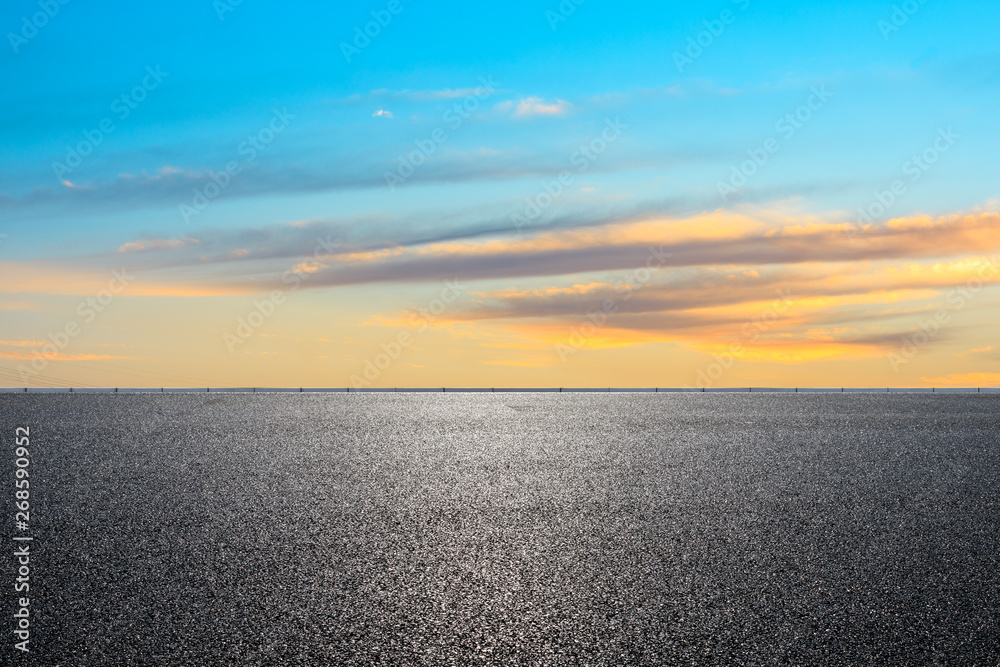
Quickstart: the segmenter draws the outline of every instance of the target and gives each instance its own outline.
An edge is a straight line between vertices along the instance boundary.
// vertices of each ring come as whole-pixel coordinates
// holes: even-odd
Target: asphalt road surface
[[[5,501],[4,664],[299,664],[998,665],[1000,661],[1000,396],[801,394],[334,394],[23,395],[0,395],[0,425],[6,444]],[[14,544],[16,535],[30,535],[30,655],[14,650]],[[19,532],[14,524],[14,435],[17,426],[30,426],[31,527]]]

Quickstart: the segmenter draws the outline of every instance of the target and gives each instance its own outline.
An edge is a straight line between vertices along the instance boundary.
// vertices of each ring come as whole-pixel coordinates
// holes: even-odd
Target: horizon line
[[[571,387],[434,387],[385,388],[321,387],[276,387],[266,388],[244,387],[165,387],[155,388],[121,387],[0,387],[0,393],[926,393],[930,394],[967,393],[1000,393],[1000,387],[826,387],[721,387],[627,388],[619,387],[597,388]]]

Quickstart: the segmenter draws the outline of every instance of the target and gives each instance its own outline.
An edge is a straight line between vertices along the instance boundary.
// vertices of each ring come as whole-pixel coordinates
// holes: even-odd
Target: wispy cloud
[[[217,168],[167,173],[161,171],[119,174],[68,187],[61,184],[36,188],[15,196],[0,194],[0,211],[20,211],[28,209],[68,208],[94,210],[126,210],[145,205],[190,203],[192,192],[213,183],[211,172]],[[333,164],[309,164],[307,160],[291,163],[263,158],[234,178],[219,199],[235,199],[280,194],[319,192],[386,187],[385,165],[393,163],[400,156],[397,145],[383,155],[366,154],[340,160]],[[505,180],[537,176],[549,178],[565,167],[565,159],[517,150],[501,151],[480,147],[473,151],[451,150],[408,180],[412,184],[439,184]],[[678,165],[691,159],[683,156],[656,156],[641,161],[607,158],[594,164],[591,174],[628,169],[667,162]]]
[[[44,353],[44,358],[50,361],[89,361],[119,359],[128,359],[132,357],[124,356],[104,355],[90,354],[75,354],[53,353],[51,351]],[[9,351],[0,349],[0,358],[4,358],[20,360],[28,360],[38,358],[42,353],[40,349],[31,352]]]
[[[487,83],[492,85],[470,87],[416,90],[405,89],[393,90],[384,88],[376,89],[364,94],[354,94],[347,98],[347,102],[356,103],[378,98],[403,99],[420,102],[460,99],[472,96],[488,94],[495,92],[497,88],[491,78]]]
[[[139,240],[126,243],[118,248],[118,253],[130,253],[154,250],[159,250],[183,247],[199,243],[198,239],[187,237],[172,239],[151,238]]]
[[[505,279],[534,276],[549,276],[628,269],[639,265],[653,246],[670,255],[663,264],[671,268],[717,265],[745,266],[893,260],[908,258],[944,258],[1000,250],[1000,215],[993,213],[936,220],[922,218],[897,220],[852,239],[846,232],[851,225],[839,224],[815,225],[790,224],[767,228],[752,220],[712,213],[689,221],[653,221],[542,233],[532,238],[512,240],[485,240],[472,243],[440,243],[410,249],[376,261],[337,263],[319,274],[312,286],[409,281],[439,280],[454,277],[469,280]],[[696,229],[712,230],[702,235]]]
[[[410,217],[406,226],[393,219],[300,222],[240,230],[202,230],[194,237],[138,239],[121,246],[143,256],[138,268],[154,270],[240,262],[239,275],[246,276],[250,262],[257,285],[314,251],[317,237],[338,241],[340,251],[334,261],[318,271],[308,287],[450,279],[477,280],[524,278],[606,272],[634,268],[655,247],[668,255],[662,266],[673,269],[712,266],[739,266],[751,271],[770,266],[919,260],[969,257],[967,267],[975,268],[976,257],[1000,250],[1000,214],[988,212],[934,219],[922,217],[899,219],[852,236],[852,224],[796,218],[775,220],[773,211],[761,216],[720,211],[684,218],[620,218],[591,211],[523,237],[515,237],[507,219],[472,218],[460,224],[438,225],[432,218]],[[895,269],[909,272],[910,283],[942,284],[964,273],[962,266],[916,264]],[[226,279],[223,269],[210,280]]]
[[[512,115],[516,117],[545,116],[559,116],[567,114],[574,106],[565,100],[546,101],[538,97],[528,97],[521,100],[500,102],[496,107],[499,111],[512,111]]]
[[[38,309],[38,305],[31,302],[21,301],[0,301],[0,310],[7,311],[29,311]]]

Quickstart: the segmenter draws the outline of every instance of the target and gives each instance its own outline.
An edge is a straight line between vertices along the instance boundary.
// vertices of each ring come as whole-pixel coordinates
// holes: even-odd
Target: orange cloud
[[[730,342],[717,342],[689,345],[692,349],[709,356],[722,356],[731,355],[740,361],[764,363],[796,364],[815,361],[877,358],[885,356],[884,347],[875,343],[849,344],[830,337],[828,341],[782,337],[751,342],[737,338]]]
[[[596,227],[537,231],[533,236],[511,239],[468,240],[367,252],[330,264],[308,287],[338,285],[439,280],[458,277],[463,280],[507,279],[627,270],[642,267],[653,253],[659,253],[656,265],[660,270],[687,267],[730,267],[742,271],[765,266],[856,265],[860,263],[931,259],[956,261],[964,256],[996,252],[1000,247],[1000,214],[989,213],[937,220],[933,226],[918,218],[909,226],[898,220],[895,225],[852,234],[844,224],[812,225],[780,222],[776,226],[745,216],[717,212],[682,221],[659,220],[611,224]]]
[[[113,276],[112,267],[103,270],[67,267],[59,263],[31,262],[0,262],[0,275],[4,276],[0,288],[0,294],[32,294],[91,297],[107,289]],[[125,288],[117,293],[115,299],[142,296],[191,297],[237,295],[263,291],[259,285],[247,284],[221,284],[203,279],[196,283],[197,278],[186,278],[185,282],[177,282],[163,276],[151,276],[147,274],[136,274],[128,267],[125,272],[136,277]]]
[[[33,303],[25,301],[2,301],[0,304],[0,310],[9,311],[32,310],[36,310],[37,305]]]

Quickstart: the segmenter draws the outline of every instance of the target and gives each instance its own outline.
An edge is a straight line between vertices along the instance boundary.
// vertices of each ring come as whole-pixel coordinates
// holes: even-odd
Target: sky
[[[462,4],[395,0],[343,3],[208,0],[155,3],[12,0],[0,14],[0,386],[475,387],[987,387],[1000,385],[1000,346],[997,342],[1000,229],[1000,59],[995,34],[1000,8],[995,2],[918,0],[822,3],[746,0],[677,3],[582,0]]]

